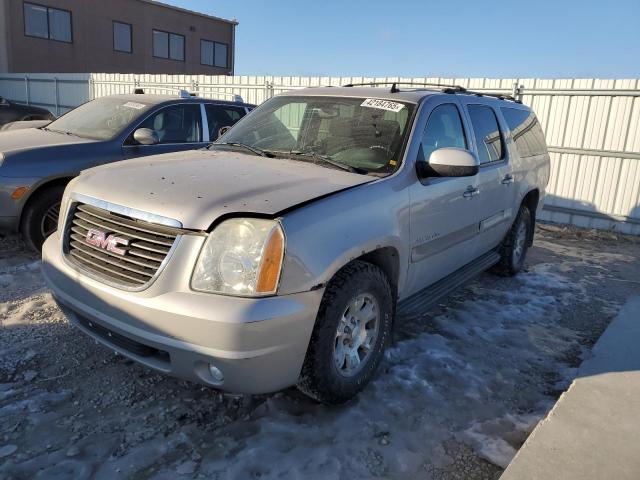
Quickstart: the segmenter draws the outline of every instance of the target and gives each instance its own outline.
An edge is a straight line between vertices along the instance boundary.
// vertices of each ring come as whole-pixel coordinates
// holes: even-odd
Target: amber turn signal
[[[11,198],[15,200],[19,200],[29,189],[30,188],[26,186],[22,186],[17,188],[12,192],[11,197]]]
[[[256,292],[264,294],[275,293],[277,289],[283,257],[284,249],[284,237],[281,228],[274,228],[268,241],[263,254],[258,280],[256,287]]]

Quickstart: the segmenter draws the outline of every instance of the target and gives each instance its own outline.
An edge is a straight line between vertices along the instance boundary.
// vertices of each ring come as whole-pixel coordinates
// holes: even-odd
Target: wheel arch
[[[532,246],[534,234],[536,219],[537,208],[538,208],[540,197],[540,190],[536,188],[531,190],[524,196],[520,206],[526,206],[531,214],[531,227],[528,236],[527,242],[528,246]]]
[[[27,208],[32,201],[40,194],[45,190],[52,187],[62,186],[66,186],[75,176],[60,176],[62,177],[50,178],[36,185],[35,188],[29,190],[28,195],[24,202],[24,203],[20,212],[20,217],[19,221],[20,229],[22,229],[24,217],[24,213]]]

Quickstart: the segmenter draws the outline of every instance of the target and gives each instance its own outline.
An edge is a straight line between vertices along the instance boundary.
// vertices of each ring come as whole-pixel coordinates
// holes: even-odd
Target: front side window
[[[209,138],[212,140],[218,139],[219,131],[222,127],[232,126],[245,115],[244,108],[224,105],[205,104],[205,108],[209,132]]]
[[[378,99],[314,96],[280,96],[266,102],[257,108],[224,136],[223,143],[240,143],[263,150],[274,156],[323,164],[327,160],[369,173],[386,175],[395,171],[399,163],[415,105],[411,104]]]
[[[190,104],[187,105],[175,105],[163,108],[145,120],[138,128],[146,128],[154,130],[158,135],[160,144],[191,143],[202,142],[202,130],[200,105]]]
[[[228,67],[228,49],[227,45],[223,43],[201,40],[201,64],[206,65],[224,68]]]
[[[155,57],[164,58],[181,61],[184,61],[185,57],[185,37],[182,35],[155,30],[153,30],[153,54]]]
[[[502,160],[504,157],[504,149],[502,136],[495,113],[492,108],[484,105],[469,105],[468,110],[473,128],[479,157],[480,165]]]
[[[119,22],[113,22],[113,38],[114,50],[119,52],[132,53],[132,27],[130,24]]]
[[[80,137],[98,140],[111,140],[147,112],[151,107],[146,104],[115,97],[104,97],[86,103],[70,111],[47,126],[46,130],[73,135]]]
[[[39,38],[55,40],[68,43],[72,43],[72,37],[71,14],[69,11],[42,6],[24,2],[24,17],[25,35]]]
[[[457,107],[453,104],[442,104],[433,109],[430,115],[422,137],[422,146],[424,154],[424,158],[428,160],[431,154],[436,150],[441,148],[452,147],[467,149],[468,147],[459,111]]]

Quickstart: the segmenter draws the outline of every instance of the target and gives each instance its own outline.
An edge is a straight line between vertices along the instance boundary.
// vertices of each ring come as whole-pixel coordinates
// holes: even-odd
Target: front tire
[[[40,192],[35,193],[33,197],[29,200],[24,210],[21,225],[21,232],[23,239],[28,247],[34,251],[40,252],[43,244],[47,237],[57,230],[57,224],[61,200],[64,192],[65,186],[52,186]]]
[[[505,237],[500,248],[500,261],[493,267],[491,271],[496,274],[503,276],[514,276],[522,269],[529,246],[529,240],[533,226],[533,218],[528,207],[522,205],[511,228]]]
[[[354,261],[342,269],[336,274],[327,287],[322,300],[297,388],[307,395],[323,403],[334,405],[346,402],[363,389],[375,374],[391,336],[394,306],[392,290],[384,272],[376,266],[362,261]]]

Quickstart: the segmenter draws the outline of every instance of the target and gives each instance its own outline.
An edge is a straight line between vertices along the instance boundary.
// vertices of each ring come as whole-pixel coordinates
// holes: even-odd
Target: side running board
[[[404,316],[414,315],[428,312],[431,309],[444,297],[476,277],[497,263],[500,259],[500,256],[494,249],[473,261],[444,278],[407,298],[400,301],[397,307],[397,316]]]

